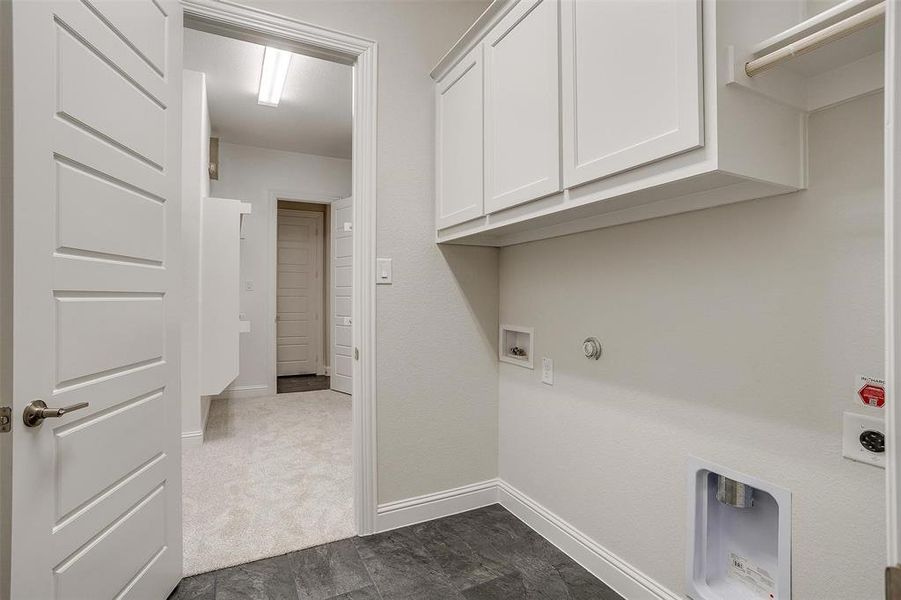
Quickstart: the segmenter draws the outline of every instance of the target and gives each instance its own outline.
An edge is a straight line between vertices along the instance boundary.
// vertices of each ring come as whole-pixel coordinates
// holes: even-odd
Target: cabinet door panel
[[[699,0],[563,0],[561,14],[562,26],[564,183],[568,187],[629,169],[703,145],[700,6]]]
[[[486,87],[485,120],[485,208],[488,213],[519,204],[560,190],[559,141],[559,83],[558,52],[559,6],[557,0],[521,0],[492,31],[485,40],[485,75]]]
[[[439,229],[482,216],[483,212],[483,78],[481,46],[479,46],[454,68],[438,85],[436,103],[437,126],[436,131],[436,224]]]

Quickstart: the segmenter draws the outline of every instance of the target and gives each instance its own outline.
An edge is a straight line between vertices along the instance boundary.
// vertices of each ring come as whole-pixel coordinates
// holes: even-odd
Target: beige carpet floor
[[[305,548],[354,536],[351,438],[352,418],[351,396],[327,390],[252,399],[214,400],[211,405],[204,444],[199,448],[183,450],[184,575],[191,575]]]

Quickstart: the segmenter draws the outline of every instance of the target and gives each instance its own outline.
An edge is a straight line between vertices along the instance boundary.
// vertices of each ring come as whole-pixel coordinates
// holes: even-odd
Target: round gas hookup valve
[[[582,346],[585,357],[589,359],[599,360],[602,353],[602,348],[599,340],[595,337],[588,337],[583,342]]]

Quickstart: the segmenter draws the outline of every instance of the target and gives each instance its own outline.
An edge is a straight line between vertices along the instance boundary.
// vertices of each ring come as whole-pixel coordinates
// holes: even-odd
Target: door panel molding
[[[317,374],[322,372],[322,358],[324,274],[324,213],[289,209],[277,209],[277,249],[276,306],[277,314],[275,339],[277,350],[277,375]],[[304,242],[288,239],[288,235],[301,234],[298,225],[313,225],[314,231],[306,232],[310,239],[305,242],[310,246],[305,270],[300,262],[303,252],[291,252],[287,245]],[[306,323],[288,316],[307,314]],[[286,290],[305,290],[293,296]],[[298,299],[289,309],[287,305],[292,297]]]
[[[166,57],[166,71],[181,71],[181,10],[177,0],[157,0],[168,16],[156,10],[149,28],[147,15],[132,14],[129,28],[115,33],[86,2],[12,2],[13,217],[12,337],[4,336],[4,354],[11,350],[12,472],[0,486],[10,490],[9,559],[0,596],[67,599],[124,595],[140,589],[146,597],[166,597],[182,574],[180,395],[180,378],[176,362],[180,316],[180,222],[181,78],[167,78],[137,59],[130,44],[133,30]],[[25,405],[38,398],[54,408],[85,401],[83,409],[28,428],[21,420]]]
[[[352,234],[344,230],[343,223],[348,222],[353,223],[353,203],[351,197],[333,202],[330,206],[330,244],[332,274],[329,292],[331,296],[330,311],[331,342],[330,347],[331,376],[330,381],[331,389],[345,393],[351,393],[353,384],[352,361],[352,334],[353,330],[352,319],[353,271]],[[349,326],[344,320],[348,318],[352,320]]]

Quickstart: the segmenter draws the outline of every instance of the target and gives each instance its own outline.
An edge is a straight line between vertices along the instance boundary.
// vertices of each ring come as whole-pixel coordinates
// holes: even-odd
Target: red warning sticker
[[[857,379],[857,394],[860,400],[866,405],[878,408],[882,408],[885,403],[885,387],[884,380],[859,375]]]

